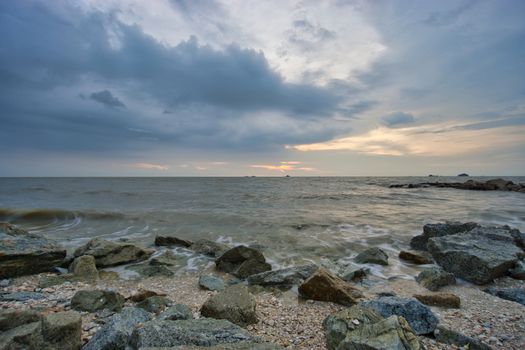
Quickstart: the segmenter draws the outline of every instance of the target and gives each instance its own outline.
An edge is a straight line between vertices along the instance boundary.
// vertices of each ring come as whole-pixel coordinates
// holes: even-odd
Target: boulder
[[[359,269],[353,270],[348,272],[344,272],[341,277],[344,281],[349,282],[359,282],[366,278],[366,277],[369,273],[369,269],[367,268],[361,268]]]
[[[226,285],[223,279],[219,277],[211,275],[204,275],[199,277],[199,286],[203,289],[213,291],[219,291],[225,289]]]
[[[158,293],[154,291],[142,289],[141,288],[138,292],[130,296],[128,299],[133,302],[140,302],[150,297],[157,296],[165,296],[165,294]]]
[[[453,274],[445,271],[441,267],[437,266],[432,266],[432,267],[425,269],[416,277],[416,281],[422,286],[432,291],[436,291],[445,286],[455,284],[456,280]]]
[[[490,350],[493,348],[488,345],[478,340],[460,333],[457,331],[447,328],[443,326],[439,325],[434,331],[434,336],[436,340],[440,343],[448,344],[452,344],[465,349],[472,350]]]
[[[38,312],[31,310],[5,309],[0,309],[0,332],[4,332],[13,328],[30,323],[36,322],[40,322],[42,317]]]
[[[52,313],[44,317],[42,324],[42,332],[44,340],[54,349],[69,350],[76,350],[81,348],[82,344],[81,336],[82,332],[81,322],[81,318],[80,314],[74,311],[63,311],[65,312]]]
[[[327,350],[346,349],[389,350],[417,350],[422,349],[415,334],[403,317],[395,316],[391,316],[385,319],[370,308],[366,308],[360,305],[353,306],[326,317],[323,323],[323,327],[325,332]]]
[[[422,303],[429,306],[434,306],[448,308],[460,308],[461,304],[460,298],[454,294],[450,293],[437,293],[433,294],[416,294],[412,296]]]
[[[428,243],[427,246],[435,261],[447,271],[452,273],[456,276],[476,284],[485,284],[490,282],[494,279],[505,275],[512,268],[524,254],[523,250],[516,246],[513,238],[507,228],[503,227],[478,227],[466,233],[431,238]]]
[[[149,312],[154,313],[158,313],[165,309],[168,306],[172,304],[172,301],[168,298],[164,296],[152,296],[150,297],[145,299],[139,303],[138,302],[137,307],[141,308]]]
[[[42,322],[38,321],[19,325],[19,326],[10,328],[0,333],[0,349],[4,350],[33,349],[46,349],[46,345],[42,336]]]
[[[75,310],[93,312],[98,310],[107,309],[113,311],[120,311],[122,308],[125,301],[124,297],[120,294],[116,292],[107,290],[83,290],[76,292],[71,301],[71,308]]]
[[[416,250],[427,251],[427,244],[429,239],[435,237],[440,237],[444,236],[453,235],[459,233],[467,232],[479,226],[477,223],[471,222],[464,223],[458,222],[445,222],[447,223],[428,224],[424,225],[422,235],[415,236],[411,239],[410,244],[411,248]]]
[[[153,254],[153,250],[141,248],[132,244],[126,243],[117,243],[99,238],[94,238],[85,245],[77,249],[74,254],[76,258],[83,255],[92,255],[95,259],[97,267],[107,267],[130,263],[145,260],[149,258]]]
[[[388,256],[382,249],[375,247],[366,250],[360,253],[355,257],[354,261],[361,264],[369,263],[372,264],[384,265],[388,265]]]
[[[194,243],[190,241],[172,236],[156,236],[155,239],[154,244],[157,246],[176,246],[189,247]]]
[[[204,318],[196,320],[156,320],[147,322],[141,327],[134,330],[131,337],[130,344],[131,349],[141,349],[149,347],[157,347],[192,346],[203,346],[208,347],[217,345],[244,342],[251,342],[254,340],[248,332],[240,327],[226,320],[222,320]]]
[[[408,262],[419,265],[428,264],[432,264],[433,260],[429,257],[423,254],[407,251],[401,251],[399,254],[399,258]]]
[[[249,276],[247,280],[249,284],[255,285],[270,286],[289,288],[302,282],[313,274],[319,267],[314,264],[307,264],[305,265],[297,266],[271,271],[267,271]]]
[[[137,325],[147,322],[150,318],[149,313],[144,310],[130,307],[126,307],[120,313],[113,315],[109,321],[103,325],[101,329],[97,332],[83,348],[83,350],[125,350],[129,339],[133,331]]]
[[[184,320],[193,319],[193,316],[190,309],[186,305],[182,304],[176,304],[176,305],[166,308],[163,312],[158,315],[158,319],[161,320]]]
[[[507,300],[519,303],[525,306],[525,288],[502,288],[493,287],[483,290],[487,293],[498,297]]]
[[[332,274],[324,268],[319,268],[316,272],[301,284],[298,289],[301,296],[307,299],[332,302],[349,306],[357,303],[358,299],[363,296],[362,292],[358,289],[352,286],[338,277]]]
[[[150,265],[164,265],[170,267],[186,265],[186,257],[178,256],[173,253],[174,252],[168,251],[166,251],[161,254],[152,258],[149,262]]]
[[[84,255],[78,257],[74,259],[70,267],[69,266],[69,271],[76,277],[82,280],[87,281],[96,281],[99,277],[98,271],[96,267],[95,258],[90,255]]]
[[[197,253],[213,257],[217,257],[221,256],[224,252],[228,250],[228,246],[227,245],[208,240],[204,239],[201,239],[194,242],[189,248]]]
[[[61,247],[53,241],[40,235],[30,233],[16,226],[2,222],[0,225],[0,279],[35,274],[43,272],[49,272],[54,268],[61,265],[66,255],[66,250]]]
[[[251,275],[271,270],[271,265],[267,263],[265,258],[259,250],[241,245],[224,252],[215,262],[217,269],[234,275],[240,278],[245,278]]]
[[[415,333],[419,335],[424,334],[428,334],[434,331],[438,323],[438,319],[429,308],[413,298],[387,297],[379,297],[379,298],[367,301],[361,303],[362,306],[371,308],[380,315],[386,318],[392,316],[392,315],[401,316],[406,320]]]
[[[246,286],[238,284],[229,287],[217,294],[209,298],[203,305],[201,309],[201,313],[203,316],[218,319],[225,319],[241,326],[246,326],[250,324],[257,323],[256,308],[256,302],[254,296],[250,294]]]

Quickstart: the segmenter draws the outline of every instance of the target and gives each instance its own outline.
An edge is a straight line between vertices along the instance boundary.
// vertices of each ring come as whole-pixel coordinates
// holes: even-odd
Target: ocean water
[[[242,178],[0,178],[0,221],[8,221],[57,240],[71,251],[95,236],[112,240],[136,242],[145,246],[151,246],[156,235],[173,235],[192,240],[204,238],[227,243],[258,244],[275,268],[310,262],[329,264],[336,261],[354,267],[360,267],[350,261],[357,253],[371,246],[380,246],[390,255],[390,266],[373,268],[373,273],[380,278],[413,276],[420,268],[398,261],[397,255],[401,249],[407,249],[410,238],[421,232],[424,224],[448,220],[473,221],[485,224],[506,224],[525,232],[525,193],[492,191],[488,192],[433,188],[405,189],[389,189],[390,184],[435,181],[465,181],[467,178],[447,177],[432,178],[422,177],[298,177]],[[187,266],[182,270],[194,270],[210,264],[208,260],[182,248],[175,248],[174,253],[187,257]],[[525,183],[525,177],[504,177],[515,182]]]

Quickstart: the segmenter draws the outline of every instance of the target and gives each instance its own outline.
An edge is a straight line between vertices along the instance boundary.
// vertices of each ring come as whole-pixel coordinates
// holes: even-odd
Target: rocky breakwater
[[[0,279],[51,271],[55,267],[60,266],[63,262],[66,256],[66,250],[53,241],[41,235],[30,233],[25,230],[10,224],[2,222],[0,225]]]
[[[525,184],[517,184],[511,181],[499,178],[485,181],[481,181],[469,180],[465,182],[428,182],[420,183],[398,184],[393,184],[388,187],[391,188],[406,188],[410,189],[417,188],[426,188],[430,187],[445,188],[449,188],[467,190],[492,191],[509,191],[525,193]]]
[[[484,227],[474,223],[465,223],[451,222],[425,225],[423,234],[413,238],[410,245],[416,249],[428,250],[435,262],[448,272],[452,273],[457,277],[476,284],[486,284],[497,278],[511,273],[525,256],[523,249],[523,234],[517,230],[506,226],[490,226]]]

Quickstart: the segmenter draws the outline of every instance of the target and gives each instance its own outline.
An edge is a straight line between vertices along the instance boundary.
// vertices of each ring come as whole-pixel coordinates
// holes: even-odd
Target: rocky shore
[[[129,243],[117,243],[97,238],[78,248],[69,257],[57,242],[6,223],[0,223],[0,349],[351,349],[525,349],[525,234],[508,226],[482,226],[476,223],[448,222],[424,225],[422,235],[413,237],[408,248],[395,257],[378,248],[370,248],[351,258],[364,268],[350,271],[336,263],[319,266],[313,263],[274,270],[258,247],[231,246],[203,240],[192,242],[174,237],[156,237],[154,248],[145,248]],[[154,252],[164,246],[182,246],[209,257],[214,265],[196,273],[177,273],[178,257],[168,250],[160,254]],[[379,282],[371,278],[366,267],[387,265],[394,259],[413,265],[421,265],[421,272],[412,279],[390,278]],[[140,276],[134,279],[124,279],[111,269],[120,265]]]
[[[410,189],[417,188],[426,188],[430,187],[445,188],[450,188],[466,190],[491,191],[508,191],[525,193],[525,184],[517,184],[511,181],[498,178],[485,181],[481,181],[469,180],[465,182],[426,182],[420,183],[398,184],[393,184],[388,187],[393,188],[406,188]]]

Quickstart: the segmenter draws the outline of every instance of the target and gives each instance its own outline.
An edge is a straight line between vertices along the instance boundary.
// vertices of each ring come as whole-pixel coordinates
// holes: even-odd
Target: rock
[[[200,276],[199,278],[199,282],[198,282],[200,287],[206,290],[214,291],[218,291],[223,290],[226,286],[226,285],[223,279],[219,277],[211,275],[207,275],[205,276]]]
[[[158,319],[163,320],[184,320],[193,319],[193,316],[191,310],[186,305],[182,304],[177,304],[173,306],[166,308],[163,312],[159,314]]]
[[[11,280],[9,279],[2,279],[4,280],[0,280],[0,288],[4,288],[9,286],[11,282]]]
[[[362,292],[323,268],[319,268],[316,272],[299,286],[298,291],[303,298],[323,301],[327,301],[349,306],[357,303],[357,299],[363,296]]]
[[[236,285],[230,286],[221,292],[209,298],[203,305],[201,309],[201,313],[203,316],[218,319],[225,319],[241,326],[246,326],[250,324],[257,323],[256,308],[256,302],[254,296],[250,294],[246,286],[238,284]]]
[[[483,290],[487,293],[498,297],[507,300],[519,303],[525,306],[525,288],[500,288],[493,287]]]
[[[525,280],[525,262],[523,261],[518,261],[514,267],[510,270],[509,271],[510,276],[515,279],[521,280]]]
[[[253,285],[272,286],[287,288],[289,288],[302,282],[313,274],[319,267],[313,263],[300,266],[296,266],[277,270],[264,272],[252,275],[248,277],[248,283]]]
[[[42,333],[45,341],[50,344],[51,348],[65,350],[73,350],[80,349],[82,344],[81,337],[82,330],[81,323],[81,317],[79,313],[72,311],[61,312],[48,314],[43,320],[42,325]]]
[[[416,336],[403,317],[392,316],[387,319],[384,318],[371,309],[363,307],[359,304],[326,317],[323,323],[325,334],[327,349],[332,350],[340,349],[397,350],[418,350],[422,348],[419,343]]]
[[[33,349],[44,349],[48,348],[44,342],[42,335],[42,323],[39,321],[20,325],[16,327],[9,328],[0,334],[0,349],[4,350]]]
[[[245,278],[251,275],[271,270],[271,265],[267,263],[265,258],[261,252],[253,248],[250,248],[242,245],[233,248],[227,251],[216,260],[216,266],[219,270],[230,273],[240,278]]]
[[[362,302],[361,305],[365,307],[370,307],[380,315],[386,318],[392,316],[392,315],[401,316],[405,319],[416,334],[418,335],[431,333],[436,327],[438,323],[438,319],[429,308],[413,298],[387,297],[380,297],[373,300]]]
[[[432,264],[433,260],[425,255],[414,252],[406,251],[401,251],[399,254],[399,258],[406,261],[419,265],[426,264]]]
[[[194,242],[189,248],[193,250],[197,253],[213,257],[221,256],[224,252],[228,250],[228,246],[223,244],[208,240],[204,239],[201,239]]]
[[[410,244],[411,248],[416,250],[427,251],[427,244],[429,239],[435,237],[440,237],[449,235],[453,235],[459,233],[467,232],[479,226],[477,223],[471,222],[464,223],[458,222],[445,222],[447,223],[428,224],[424,225],[422,235],[415,236],[411,239]]]
[[[388,256],[382,249],[375,247],[366,250],[360,253],[355,257],[354,261],[361,264],[369,263],[372,264],[384,265],[388,265]]]
[[[75,258],[73,262],[69,268],[69,271],[76,277],[85,281],[96,281],[99,277],[98,270],[97,270],[94,257],[90,255],[83,255]]]
[[[503,227],[478,227],[466,233],[432,238],[428,242],[427,246],[435,261],[447,271],[454,273],[455,276],[477,284],[485,284],[490,282],[494,279],[505,275],[517,263],[518,259],[522,257],[524,253],[520,248],[516,246],[513,238],[507,228]]]
[[[472,350],[491,350],[491,347],[475,339],[460,333],[454,330],[452,330],[440,325],[434,330],[434,334],[436,341],[446,344],[452,344],[456,345],[465,349]]]
[[[82,290],[77,292],[76,292],[71,301],[71,308],[75,310],[93,312],[97,310],[107,309],[113,311],[120,311],[122,308],[125,301],[124,297],[117,292],[105,290]]]
[[[150,297],[157,296],[165,296],[165,294],[161,294],[154,291],[148,290],[144,290],[142,289],[128,298],[130,300],[133,302],[140,302]]]
[[[136,308],[126,307],[120,313],[113,315],[109,321],[99,330],[83,348],[83,350],[124,350],[133,331],[137,325],[149,321],[150,317],[148,313],[144,310]]]
[[[139,264],[128,266],[124,269],[135,271],[143,277],[150,277],[159,276],[170,277],[174,276],[174,272],[164,265],[153,265],[149,263]]]
[[[139,303],[138,302],[137,307],[141,308],[149,312],[154,313],[158,313],[165,309],[168,306],[172,304],[172,302],[169,298],[162,296],[153,296],[148,298],[147,298]]]
[[[365,268],[361,268],[348,272],[344,273],[341,278],[342,279],[347,282],[358,282],[363,280],[368,275],[369,271],[369,269]]]
[[[156,235],[154,244],[157,246],[176,246],[189,247],[194,243],[190,241],[172,236],[157,236]]]
[[[434,294],[416,294],[412,296],[425,305],[442,307],[447,308],[460,308],[461,301],[459,297],[453,294],[449,293],[438,293]]]
[[[55,285],[59,285],[64,283],[67,282],[72,282],[76,280],[76,277],[72,274],[65,274],[61,275],[47,275],[40,277],[39,281],[38,282],[38,287],[41,288],[47,288]]]
[[[35,311],[29,310],[7,309],[0,309],[0,332],[4,332],[13,328],[30,323],[37,322],[41,322],[41,315]]]
[[[40,235],[30,233],[16,226],[2,222],[0,225],[0,279],[47,272],[60,265],[66,256],[66,250],[59,246],[55,242]]]
[[[424,270],[416,277],[416,281],[422,286],[432,291],[438,291],[441,287],[455,284],[456,280],[453,274],[445,271],[441,267],[437,266],[433,266]]]
[[[74,254],[76,258],[83,255],[91,255],[95,258],[97,267],[108,267],[145,260],[154,253],[152,252],[154,251],[141,248],[129,243],[117,243],[99,238],[94,238],[85,245],[77,249]]]
[[[461,173],[456,176],[460,177],[466,177],[470,176],[466,173]]]
[[[457,182],[430,182],[410,184],[394,184],[389,186],[389,188],[424,188],[428,187],[449,188],[468,190],[493,191],[493,190],[506,191],[525,192],[525,185],[521,184],[516,184],[511,181],[509,181],[502,179],[494,179],[483,182],[481,181],[469,180],[463,183]]]
[[[30,300],[36,300],[45,299],[46,297],[43,293],[35,292],[14,292],[12,293],[0,294],[0,301],[17,301],[22,302]]]
[[[163,265],[171,267],[176,266],[180,266],[184,265],[186,261],[185,257],[176,256],[173,252],[169,251],[166,251],[161,254],[152,258],[149,262],[150,265]]]
[[[156,320],[147,322],[141,327],[134,330],[131,337],[130,343],[131,349],[141,349],[149,347],[198,346],[204,346],[208,347],[220,344],[224,344],[244,342],[249,342],[254,341],[252,337],[247,331],[236,325],[226,320],[220,320],[204,318],[196,320]]]

